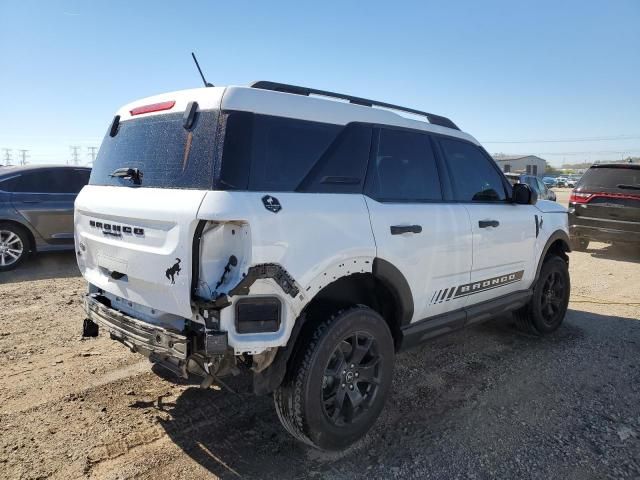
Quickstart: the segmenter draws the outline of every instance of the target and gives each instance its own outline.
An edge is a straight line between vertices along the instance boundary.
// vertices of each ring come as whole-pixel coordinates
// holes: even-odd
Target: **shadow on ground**
[[[561,330],[548,337],[541,338],[520,334],[514,329],[510,318],[500,319],[446,336],[397,357],[392,393],[380,418],[364,440],[342,453],[319,452],[292,439],[281,427],[270,397],[255,397],[250,394],[189,388],[174,403],[162,405],[170,419],[160,422],[172,440],[194,460],[217,476],[224,478],[359,478],[419,477],[448,478],[472,475],[476,478],[508,477],[565,478],[596,478],[606,473],[601,447],[595,448],[597,441],[588,437],[584,424],[593,415],[611,416],[611,409],[632,408],[640,395],[636,392],[626,396],[621,386],[637,380],[640,348],[640,323],[629,318],[606,316],[572,310]],[[236,389],[246,392],[247,383],[234,379],[229,382]],[[605,455],[636,455],[621,448]],[[606,396],[613,385],[613,394],[594,404],[590,398]]]
[[[590,248],[586,249],[588,253],[595,258],[618,261],[640,263],[640,245],[612,245],[604,244],[604,247],[598,249]]]
[[[74,252],[65,251],[63,252],[45,252],[32,255],[14,270],[0,273],[0,284],[4,284],[28,281],[56,278],[68,278],[80,276]]]

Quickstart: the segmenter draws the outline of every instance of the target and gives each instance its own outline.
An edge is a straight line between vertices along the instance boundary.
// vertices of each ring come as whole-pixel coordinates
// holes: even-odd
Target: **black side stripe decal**
[[[474,282],[448,288],[438,290],[433,295],[430,304],[440,303],[444,301],[449,301],[453,299],[464,297],[510,284],[518,282],[522,279],[524,270],[515,272]]]

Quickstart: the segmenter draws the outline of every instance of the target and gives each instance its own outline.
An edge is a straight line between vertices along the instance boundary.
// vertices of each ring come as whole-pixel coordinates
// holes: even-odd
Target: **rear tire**
[[[28,255],[30,248],[29,236],[23,228],[11,223],[0,223],[0,272],[12,270],[21,264]]]
[[[580,251],[582,252],[586,251],[589,245],[590,241],[588,239],[577,237],[579,238],[573,238],[571,241],[572,246],[572,250],[576,251]]]
[[[394,358],[394,344],[388,325],[378,313],[367,307],[355,307],[348,310],[342,311],[321,323],[305,338],[292,361],[282,384],[274,393],[275,408],[283,426],[294,437],[314,447],[325,450],[337,450],[345,448],[365,435],[374,423],[382,410],[391,384]]]
[[[568,307],[570,292],[570,279],[567,262],[560,257],[553,255],[544,260],[539,277],[534,287],[533,294],[528,304],[514,312],[514,318],[518,327],[525,332],[537,335],[550,334],[559,328],[563,321]]]

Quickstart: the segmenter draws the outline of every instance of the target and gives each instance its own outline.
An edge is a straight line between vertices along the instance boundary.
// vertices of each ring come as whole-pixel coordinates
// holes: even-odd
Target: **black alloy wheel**
[[[364,436],[373,425],[383,408],[391,384],[395,351],[392,335],[386,322],[376,311],[364,306],[357,306],[340,312],[310,327],[298,339],[296,350],[289,363],[284,381],[274,393],[274,402],[279,419],[287,431],[297,439],[317,448],[325,450],[337,450],[345,448]]]
[[[540,295],[540,308],[542,320],[546,326],[551,327],[558,323],[558,317],[564,314],[563,306],[566,296],[566,287],[563,275],[557,270],[552,270],[544,280],[544,284],[542,288],[542,295]]]
[[[369,333],[362,332],[355,332],[342,340],[335,349],[325,369],[323,380],[322,396],[324,412],[331,421],[338,426],[354,422],[371,407],[375,400],[381,381],[382,372],[380,363],[381,359],[378,350],[378,343]]]
[[[567,311],[570,295],[570,278],[568,268],[568,263],[565,259],[558,256],[552,255],[545,259],[536,283],[533,288],[533,294],[527,305],[514,312],[514,318],[518,327],[525,332],[540,335],[552,333],[559,328],[563,321]]]

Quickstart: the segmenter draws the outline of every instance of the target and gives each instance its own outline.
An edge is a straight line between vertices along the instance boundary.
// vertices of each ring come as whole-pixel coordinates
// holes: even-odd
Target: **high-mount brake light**
[[[572,203],[576,203],[583,204],[588,202],[593,196],[593,194],[591,193],[576,192],[574,189],[571,193],[569,202]]]
[[[135,108],[129,111],[132,116],[137,115],[154,112],[168,110],[174,107],[176,101],[165,101],[167,102],[162,102],[143,106]]]

